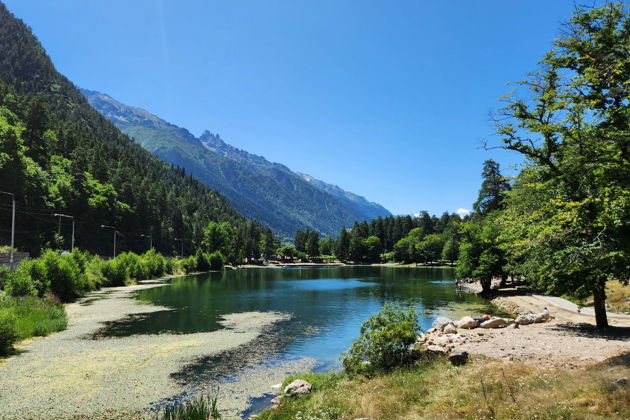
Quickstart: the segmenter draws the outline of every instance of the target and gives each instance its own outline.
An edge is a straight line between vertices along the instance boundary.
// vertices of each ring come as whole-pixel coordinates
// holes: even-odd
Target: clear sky
[[[519,159],[508,152],[479,150],[483,138],[496,142],[488,114],[499,107],[498,98],[512,89],[505,82],[518,80],[534,68],[558,33],[560,23],[570,17],[574,0],[433,0],[282,0],[235,1],[185,0],[4,0],[10,10],[31,27],[60,71],[81,87],[102,91],[127,104],[141,107],[198,135],[205,129],[218,133],[228,143],[359,194],[388,208],[395,214],[417,213],[421,208],[436,213],[471,207],[479,188],[482,161],[493,158],[507,168]]]

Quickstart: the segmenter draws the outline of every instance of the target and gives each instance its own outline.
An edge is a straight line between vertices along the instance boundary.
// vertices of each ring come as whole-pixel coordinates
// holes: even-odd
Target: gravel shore
[[[143,335],[94,339],[94,335],[106,322],[120,319],[130,315],[169,310],[169,308],[143,304],[131,298],[131,294],[143,288],[162,287],[163,282],[107,289],[92,293],[80,301],[67,306],[69,321],[68,329],[45,338],[30,340],[20,345],[18,354],[0,362],[0,419],[131,418],[153,417],[147,408],[166,398],[192,391],[185,384],[173,379],[172,375],[201,357],[217,355],[250,343],[277,322],[288,319],[289,315],[277,313],[250,312],[225,315],[222,322],[224,329],[207,333]],[[269,386],[283,377],[290,371],[310,369],[315,362],[309,360],[302,360],[278,365],[270,369],[251,369],[248,375],[238,374],[227,384],[221,386],[220,405],[231,416],[247,408],[249,399],[269,392]],[[204,384],[196,384],[196,391],[203,391]]]

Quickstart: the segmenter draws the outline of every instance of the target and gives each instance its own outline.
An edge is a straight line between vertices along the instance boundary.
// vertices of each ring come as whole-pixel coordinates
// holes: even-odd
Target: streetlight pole
[[[113,252],[113,258],[116,258],[116,243],[117,231],[115,227],[107,225],[101,225],[101,228],[108,228],[113,229],[114,233]]]
[[[180,258],[183,258],[183,247],[184,243],[183,242],[183,237],[182,239],[178,238],[175,238],[173,239],[181,242],[181,247]]]
[[[140,234],[141,237],[149,238],[150,240],[150,249],[153,249],[152,240],[152,235],[150,235]]]
[[[55,213],[57,214],[54,214],[55,217],[59,217],[59,224],[58,235],[60,235],[61,218],[64,217],[73,219],[72,220],[72,231],[71,248],[71,252],[72,252],[74,248],[75,238],[75,224],[74,217],[69,215],[61,214]]]
[[[13,270],[14,260],[14,246],[15,224],[15,215],[16,205],[15,196],[13,193],[0,191],[1,194],[11,195],[12,199],[12,219],[11,236],[10,255],[10,259],[9,266],[10,270]]]

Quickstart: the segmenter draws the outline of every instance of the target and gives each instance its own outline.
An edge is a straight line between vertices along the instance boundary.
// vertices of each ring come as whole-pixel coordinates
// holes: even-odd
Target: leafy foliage
[[[387,372],[397,367],[409,365],[412,360],[411,345],[415,342],[420,329],[417,315],[413,306],[405,309],[392,303],[386,303],[379,313],[373,315],[361,326],[359,338],[355,340],[350,348],[343,356],[342,360],[345,371],[350,375],[362,374],[371,375],[377,372]]]

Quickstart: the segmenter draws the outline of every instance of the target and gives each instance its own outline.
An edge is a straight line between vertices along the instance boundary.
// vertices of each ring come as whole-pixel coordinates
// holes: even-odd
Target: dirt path
[[[574,368],[598,362],[630,352],[630,317],[615,317],[609,321],[614,327],[610,331],[602,332],[595,329],[593,316],[575,311],[570,305],[562,305],[562,300],[549,300],[541,296],[508,296],[494,299],[494,302],[514,313],[541,313],[544,307],[549,307],[553,318],[550,322],[523,326],[518,328],[458,330],[459,334],[467,334],[467,341],[456,348],[465,350],[472,354],[478,354],[506,361],[522,362],[533,366],[547,368]]]

